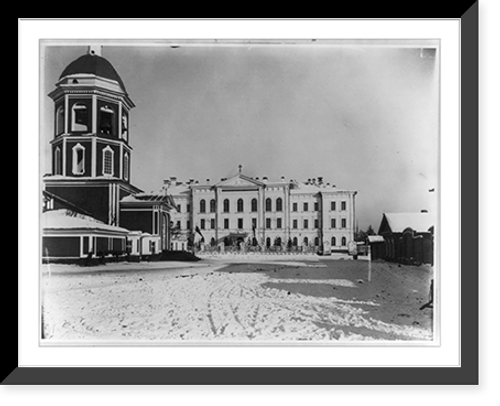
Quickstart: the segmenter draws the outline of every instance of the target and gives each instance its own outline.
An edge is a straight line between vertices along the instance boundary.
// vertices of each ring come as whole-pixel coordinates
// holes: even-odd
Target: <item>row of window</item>
[[[91,131],[90,114],[89,114],[87,105],[80,103],[76,103],[71,107],[70,116],[70,131],[75,132],[87,132]],[[104,105],[100,107],[98,119],[98,130],[101,134],[112,135],[116,135],[117,133],[115,115],[116,114],[113,106]],[[62,134],[65,130],[64,122],[65,120],[65,111],[63,106],[61,106],[57,109],[56,116],[56,135]],[[128,138],[128,121],[126,113],[122,115],[121,137],[127,140]]]
[[[207,213],[207,202],[202,198],[199,203],[199,213]],[[277,198],[275,202],[275,211],[279,212],[283,211],[283,202],[282,198]],[[271,198],[267,198],[265,201],[265,211],[269,212],[273,211],[273,203]],[[236,208],[236,212],[244,212],[244,200],[240,198],[237,201]],[[258,212],[258,202],[256,198],[251,200],[250,212]],[[223,212],[228,213],[230,212],[230,199],[224,199],[223,204]],[[209,203],[209,209],[212,214],[216,211],[216,203],[215,199],[211,199]],[[302,211],[306,212],[309,211],[309,202],[304,202],[302,206]],[[294,202],[292,205],[292,211],[297,212],[298,210],[298,203]],[[336,211],[336,201],[331,201],[331,211]],[[346,200],[341,202],[341,210],[346,211]],[[314,201],[314,211],[319,211],[319,203]],[[190,207],[188,204],[187,210],[189,213]],[[178,206],[180,212],[180,205],[179,207]]]
[[[72,175],[83,175],[85,172],[85,148],[81,144],[77,144],[72,149]],[[108,146],[103,149],[102,164],[102,175],[107,176],[114,176],[114,151]],[[55,148],[54,155],[54,175],[62,175],[62,159],[60,146]],[[123,167],[124,179],[128,181],[129,165],[129,157],[128,153],[125,153],[123,159]]]
[[[216,229],[215,219],[200,219],[200,229],[204,230],[208,228],[208,224],[210,224],[210,229]],[[244,218],[237,218],[237,229],[244,229]],[[265,229],[272,229],[272,219],[266,217],[265,222]],[[282,229],[283,225],[281,217],[276,219],[275,229]],[[223,229],[230,229],[230,220],[226,218],[223,221]],[[309,229],[309,220],[305,218],[302,222],[302,229]],[[298,220],[294,219],[292,222],[292,229],[298,229]],[[347,223],[346,219],[341,219],[341,228],[343,229],[347,227]],[[257,228],[257,219],[253,217],[252,222],[252,229]],[[315,229],[319,229],[319,220],[315,219],[313,224]],[[331,228],[336,228],[336,219],[331,219]],[[177,220],[177,228],[181,230],[181,222]],[[190,221],[187,221],[187,229],[190,229]]]

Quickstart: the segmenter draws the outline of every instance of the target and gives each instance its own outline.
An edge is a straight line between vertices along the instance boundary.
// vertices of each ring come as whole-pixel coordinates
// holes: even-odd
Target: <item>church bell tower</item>
[[[69,64],[62,72],[54,90],[48,95],[54,103],[54,132],[51,144],[52,168],[50,176],[44,178],[45,190],[92,214],[96,218],[108,224],[119,225],[119,202],[123,197],[141,191],[130,183],[131,156],[129,114],[134,105],[127,92],[124,83],[111,63],[101,56],[101,46],[91,46],[86,53]]]

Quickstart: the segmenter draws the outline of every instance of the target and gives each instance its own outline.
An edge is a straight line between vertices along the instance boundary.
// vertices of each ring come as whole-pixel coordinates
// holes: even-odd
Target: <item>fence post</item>
[[[368,245],[368,281],[371,282],[372,270],[372,262],[371,251],[371,247],[372,246]]]

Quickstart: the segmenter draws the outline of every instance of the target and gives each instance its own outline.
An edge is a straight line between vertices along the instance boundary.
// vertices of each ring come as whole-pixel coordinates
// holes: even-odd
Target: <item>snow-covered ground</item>
[[[367,264],[354,261],[302,261],[291,258],[287,260],[253,263],[249,261],[231,265],[221,260],[209,260],[192,263],[167,263],[113,264],[86,268],[64,265],[43,266],[41,278],[44,334],[48,342],[121,342],[125,341],[172,342],[278,342],[355,340],[432,340],[432,330],[422,322],[400,322],[404,318],[416,316],[398,308],[399,299],[389,307],[390,303],[375,292],[375,284],[369,287],[362,285],[358,273],[344,270],[347,263],[353,270]],[[390,280],[400,285],[402,276],[391,276],[389,269],[381,269],[378,278],[389,293]],[[420,299],[426,297],[426,277],[418,279]],[[372,317],[381,314],[381,306],[394,313],[394,322],[388,317]],[[412,278],[410,288],[416,286]]]

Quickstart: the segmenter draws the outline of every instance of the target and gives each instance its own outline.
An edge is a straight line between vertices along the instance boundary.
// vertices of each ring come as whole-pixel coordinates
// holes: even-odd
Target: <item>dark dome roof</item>
[[[126,93],[126,89],[124,83],[110,62],[101,56],[89,54],[85,54],[72,62],[65,68],[59,78],[60,79],[68,75],[83,73],[94,74],[98,76],[117,81]]]

